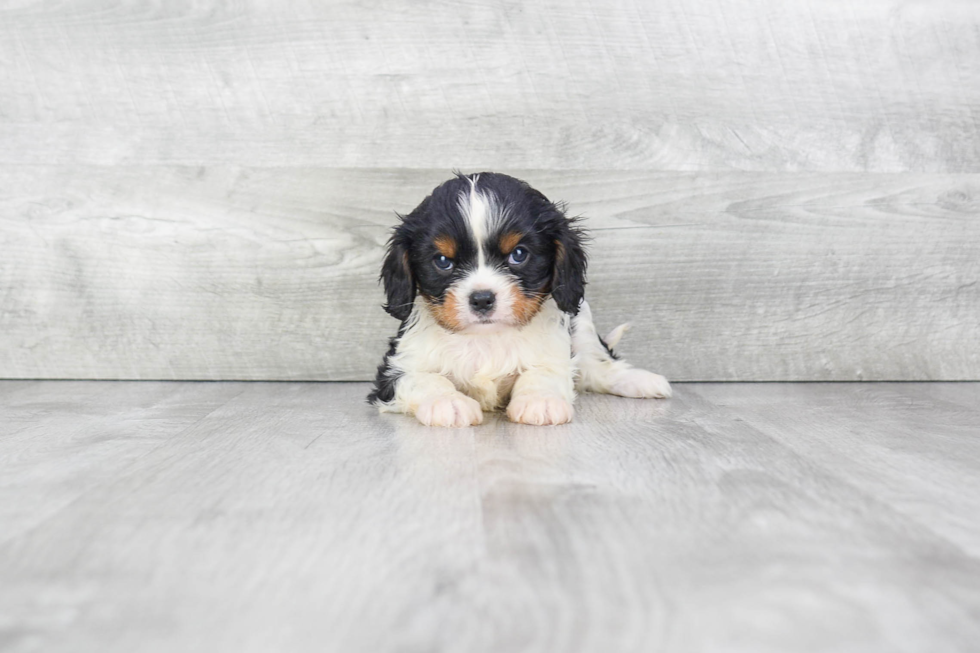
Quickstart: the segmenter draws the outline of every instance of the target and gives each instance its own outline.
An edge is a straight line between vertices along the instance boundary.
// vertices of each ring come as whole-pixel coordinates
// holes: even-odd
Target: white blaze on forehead
[[[478,265],[482,268],[485,264],[484,244],[495,225],[500,219],[495,201],[492,196],[483,193],[477,190],[479,175],[474,175],[468,179],[470,186],[469,192],[461,192],[458,201],[458,205],[476,245],[478,256]]]
[[[460,193],[457,204],[478,252],[477,265],[460,279],[453,291],[457,297],[458,321],[464,327],[479,323],[482,319],[469,308],[469,297],[472,292],[479,290],[489,290],[495,294],[495,307],[491,316],[505,324],[514,322],[513,310],[514,279],[496,267],[487,263],[485,249],[487,240],[504,217],[493,195],[489,193],[480,192],[477,187],[479,175],[467,178],[470,184],[469,189]]]

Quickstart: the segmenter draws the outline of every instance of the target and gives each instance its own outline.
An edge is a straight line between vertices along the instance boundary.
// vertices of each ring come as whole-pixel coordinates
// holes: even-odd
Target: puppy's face
[[[586,259],[581,242],[582,235],[560,209],[524,182],[495,172],[459,177],[442,184],[396,227],[381,273],[388,295],[387,312],[403,320],[409,316],[416,294],[421,295],[428,310],[443,328],[458,332],[476,332],[524,325],[534,317],[544,300],[553,295],[561,310],[575,314],[584,292]]]

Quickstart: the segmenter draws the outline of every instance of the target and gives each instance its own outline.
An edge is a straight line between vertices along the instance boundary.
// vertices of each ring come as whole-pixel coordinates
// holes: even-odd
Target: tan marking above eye
[[[451,259],[455,258],[456,254],[456,242],[452,237],[445,235],[437,236],[434,241],[435,246],[438,252],[444,256]]]
[[[507,232],[500,237],[499,243],[501,252],[506,255],[510,253],[520,242],[523,236],[524,235],[516,232]]]

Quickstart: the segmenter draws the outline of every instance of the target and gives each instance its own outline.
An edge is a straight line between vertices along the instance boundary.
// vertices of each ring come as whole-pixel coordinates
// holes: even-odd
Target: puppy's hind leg
[[[643,398],[668,398],[672,393],[669,382],[663,376],[635,367],[613,355],[612,348],[626,330],[626,325],[622,325],[611,332],[609,345],[600,339],[595,329],[590,308],[587,302],[583,301],[577,314],[572,320],[572,348],[577,360],[578,370],[577,389],[581,391],[612,394],[626,397]]]

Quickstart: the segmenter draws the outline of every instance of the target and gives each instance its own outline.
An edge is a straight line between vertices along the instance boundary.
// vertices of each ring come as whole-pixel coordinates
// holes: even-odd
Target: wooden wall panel
[[[0,377],[211,379],[368,379],[397,323],[380,310],[383,297],[376,281],[383,243],[398,211],[408,211],[447,174],[443,171],[161,166],[0,166]],[[584,172],[510,170],[585,216],[593,234],[590,297],[602,331],[630,319],[635,325],[621,348],[630,359],[680,380],[762,380],[963,379],[980,377],[980,175]]]
[[[630,318],[636,325],[623,348],[633,359],[678,379],[980,379],[978,274],[980,141],[980,2],[723,0],[531,0],[514,2],[328,1],[314,3],[116,0],[0,0],[0,377],[308,379],[366,379],[395,324],[381,312],[375,273],[394,210],[407,211],[452,169],[514,171],[588,216],[594,235],[591,296],[604,329]]]
[[[477,168],[929,172],[979,172],[980,4],[968,2],[725,0],[555,0],[454,2],[382,0],[297,3],[271,0],[152,2],[148,0],[64,2],[24,0],[0,2],[0,163],[152,164],[361,167],[368,168]]]

